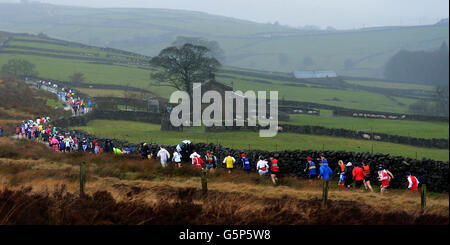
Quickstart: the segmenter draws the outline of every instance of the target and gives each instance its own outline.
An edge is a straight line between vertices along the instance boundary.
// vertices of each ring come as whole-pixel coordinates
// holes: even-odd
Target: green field
[[[408,113],[408,106],[417,100],[407,98],[395,97],[396,102],[383,95],[385,94],[349,89],[332,89],[322,88],[300,87],[285,86],[273,84],[266,84],[248,81],[244,81],[236,79],[220,78],[217,80],[230,85],[232,81],[234,90],[240,90],[244,92],[249,90],[258,91],[278,91],[278,95],[279,99],[283,99],[295,101],[301,101],[355,109],[377,111],[383,111],[399,113]],[[403,103],[403,105],[398,104],[396,101]]]
[[[0,5],[0,30],[15,32],[44,33],[53,37],[98,46],[107,46],[149,55],[157,55],[160,50],[168,46],[179,36],[202,37],[217,41],[226,53],[226,65],[262,70],[290,72],[297,70],[331,69],[342,75],[372,77],[380,74],[383,66],[390,57],[400,50],[426,50],[438,48],[445,40],[448,44],[449,36],[448,25],[438,25],[403,27],[381,27],[372,29],[327,31],[307,31],[281,25],[265,24],[191,11],[159,9],[132,9],[116,8],[110,9],[75,7],[41,4],[4,4]],[[303,64],[304,57],[311,57],[314,63],[311,67]],[[354,63],[353,67],[345,67],[344,62],[349,59]]]
[[[360,85],[372,87],[385,88],[403,89],[410,90],[408,89],[414,90],[418,90],[431,91],[434,89],[433,86],[425,85],[414,84],[404,83],[383,82],[379,81],[366,81],[350,80],[346,80],[347,83]]]
[[[85,56],[101,58],[115,60],[107,55],[113,55],[120,58],[135,58],[134,56],[128,55],[91,46],[79,47],[68,46],[66,42],[60,42],[52,40],[45,40],[52,43],[40,43],[34,41],[42,41],[43,39],[38,37],[32,38],[34,36],[24,35],[16,35],[15,40],[9,41],[7,45],[16,46],[23,49],[32,48],[28,49],[34,52],[51,53],[57,54],[62,53],[68,55],[81,56]],[[63,53],[65,52],[76,52],[79,54],[73,53]],[[24,40],[30,40],[28,41],[22,41]]]
[[[36,69],[41,77],[64,81],[69,81],[69,76],[76,72],[80,72],[84,73],[86,79],[86,83],[103,84],[113,84],[126,86],[128,84],[132,87],[141,88],[149,90],[164,97],[169,97],[173,90],[166,87],[149,86],[150,81],[149,77],[150,71],[148,70],[140,69],[134,66],[106,65],[108,64],[96,64],[75,60],[62,59],[30,55],[2,54],[0,57],[0,66],[6,63],[9,59],[18,58],[26,59],[36,65]]]
[[[283,123],[297,125],[309,125],[320,126],[330,128],[342,128],[357,131],[375,132],[395,135],[406,136],[421,138],[444,138],[448,139],[449,135],[449,124],[444,122],[427,122],[421,121],[399,120],[374,119],[366,118],[338,117],[303,115],[294,115],[290,115],[290,122],[280,122],[281,125]]]
[[[250,71],[241,68],[223,67],[217,76],[217,80],[226,84],[233,85],[234,90],[268,91],[272,90],[279,91],[279,99],[303,102],[309,102],[356,109],[408,113],[408,106],[417,100],[396,96],[388,97],[382,93],[378,93],[348,88],[332,88],[309,81],[292,81],[289,73],[276,73],[280,78],[271,78],[270,73],[259,71],[251,71],[255,76],[238,74],[232,72]],[[150,66],[147,70],[132,64],[99,64],[84,60],[82,55],[73,55],[75,59],[64,59],[44,56],[48,54],[59,54],[57,50],[64,51],[67,47],[56,42],[44,45],[52,52],[39,51],[40,55],[8,54],[0,54],[0,66],[4,64],[11,58],[24,58],[35,64],[40,76],[53,79],[67,81],[70,75],[76,72],[84,72],[87,83],[93,84],[93,88],[79,88],[80,92],[87,94],[92,97],[100,97],[105,96],[124,97],[124,90],[104,89],[95,88],[95,84],[129,85],[133,87],[145,89],[162,96],[168,98],[174,89],[164,87],[150,86]],[[184,137],[206,141],[220,142],[231,147],[267,149],[271,150],[280,149],[320,149],[358,151],[372,151],[372,142],[357,140],[319,136],[292,134],[281,134],[275,138],[267,139],[258,138],[254,133],[244,132],[238,136],[231,134],[204,134],[202,129],[190,129],[182,135],[167,133],[168,137],[159,131],[159,126],[152,125],[147,134],[142,132],[136,124],[132,132],[127,133],[132,139],[126,139],[135,142],[142,140],[149,135],[154,135],[158,142],[175,144]],[[346,117],[331,117],[332,111],[320,110],[323,116],[291,115],[290,122],[280,122],[298,125],[313,125],[331,128],[343,128],[353,130],[361,130],[423,138],[448,138],[448,123],[439,123],[412,121],[395,121],[379,119],[366,119]],[[434,149],[425,149],[409,146],[375,142],[374,151],[385,152],[400,155],[415,157],[417,152],[419,159],[423,156],[433,158],[436,153],[439,159],[449,159],[442,151]],[[389,83],[374,81],[357,81],[352,80],[346,82],[370,87],[402,89],[406,91],[411,90],[424,90],[431,91],[431,87],[427,86],[398,83]],[[31,47],[43,48],[42,43],[24,42],[21,46],[27,45]],[[93,50],[102,51],[95,48],[74,48],[83,53],[89,52]],[[104,132],[95,128],[95,124],[93,128],[85,130],[98,130],[94,133],[102,136]],[[288,86],[288,84],[303,84],[304,87]],[[49,105],[56,106],[56,101],[48,101]],[[18,35],[21,39],[33,36]],[[14,50],[6,46],[2,50]],[[119,109],[124,109],[125,105],[119,105]],[[113,52],[112,55],[121,55]],[[48,40],[36,38],[35,40]],[[117,132],[119,138],[121,131]]]
[[[124,91],[120,90],[106,89],[102,89],[84,88],[77,88],[78,91],[87,95],[90,97],[111,97],[124,98],[125,96],[125,95]]]
[[[413,99],[400,97],[393,97],[394,99],[387,97],[383,94],[361,90],[327,88],[323,86],[310,87],[315,84],[308,84],[307,87],[296,87],[283,85],[286,83],[292,83],[286,81],[247,76],[236,74],[232,74],[233,78],[227,78],[223,77],[223,73],[219,73],[217,80],[226,84],[233,84],[233,89],[245,91],[249,90],[258,91],[264,90],[269,91],[279,91],[279,99],[309,102],[362,110],[383,111],[399,113],[407,113],[409,109],[408,106],[417,101]],[[129,85],[134,87],[148,90],[163,97],[168,98],[175,89],[167,87],[161,87],[150,85],[151,81],[149,76],[152,71],[140,68],[136,65],[104,64],[99,64],[81,60],[71,59],[64,59],[35,55],[13,54],[2,54],[0,57],[0,66],[6,63],[9,59],[16,58],[23,58],[35,64],[41,78],[42,77],[65,81],[69,80],[69,76],[75,72],[80,72],[85,73],[86,83],[99,84]],[[105,91],[100,91],[90,92],[83,88],[83,92],[90,95],[99,94],[99,96],[103,96],[112,94],[120,96],[121,92]],[[269,82],[272,84],[268,84],[247,80],[255,80],[255,79]],[[52,49],[56,50],[60,47],[66,46],[52,45]],[[234,70],[224,66],[223,70]],[[7,46],[3,50],[9,50]]]
[[[372,143],[374,153],[386,153],[416,158],[416,153],[419,160],[423,157],[428,158],[448,161],[449,157],[449,150],[429,149],[397,144],[331,137],[285,133],[279,133],[276,137],[270,138],[260,138],[258,133],[252,132],[212,133],[205,133],[202,128],[190,128],[187,133],[160,131],[160,125],[127,121],[94,120],[88,123],[88,126],[80,127],[72,127],[101,137],[116,138],[126,140],[133,143],[150,142],[175,145],[185,139],[189,139],[194,142],[217,143],[228,147],[245,150],[250,149],[273,150],[292,150],[296,149],[305,150],[311,149],[316,150],[338,150],[360,152],[372,152]]]
[[[54,107],[60,108],[64,108],[66,106],[65,103],[59,100],[55,99],[47,99],[47,105]]]

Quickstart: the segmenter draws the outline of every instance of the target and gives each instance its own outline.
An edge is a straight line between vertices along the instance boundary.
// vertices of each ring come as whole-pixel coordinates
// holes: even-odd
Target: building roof
[[[220,82],[214,79],[210,79],[201,84],[202,94],[203,94],[208,91],[215,91],[219,92],[223,97],[227,91],[233,92],[234,95],[238,97],[244,97],[245,99],[245,96],[242,96],[234,92],[232,87],[226,84]]]
[[[212,79],[210,79],[206,81],[202,84],[202,90],[206,91],[210,90],[214,90],[219,89],[225,91],[233,91],[233,89],[232,87],[228,85],[217,81],[218,80]]]

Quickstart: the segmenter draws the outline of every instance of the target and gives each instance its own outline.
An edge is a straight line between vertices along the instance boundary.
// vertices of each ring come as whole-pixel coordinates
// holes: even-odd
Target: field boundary
[[[299,178],[306,178],[308,173],[304,172],[305,164],[305,158],[312,157],[314,161],[320,161],[320,155],[324,154],[328,160],[329,165],[334,171],[333,179],[338,178],[339,169],[338,162],[340,160],[349,161],[355,163],[368,162],[371,166],[371,181],[377,182],[377,166],[380,165],[392,172],[397,177],[391,180],[390,187],[397,189],[404,188],[405,181],[403,177],[406,171],[417,173],[423,171],[428,178],[429,185],[427,185],[427,190],[435,192],[449,192],[448,178],[449,162],[430,159],[417,160],[406,157],[380,153],[372,154],[368,152],[361,152],[306,150],[295,150],[273,151],[233,149],[216,144],[210,143],[193,143],[192,147],[196,152],[202,156],[208,151],[212,151],[217,156],[219,160],[229,155],[237,159],[241,159],[241,155],[244,151],[247,157],[250,161],[252,169],[255,169],[259,156],[265,157],[274,156],[279,159],[280,172],[282,176],[295,176]],[[93,135],[81,130],[74,130],[62,129],[61,132],[69,134],[80,135],[83,137],[95,138],[102,147],[106,139]],[[134,149],[139,149],[139,144],[131,143],[125,140],[115,139],[111,139],[115,147],[123,148],[128,147]],[[155,156],[160,149],[160,144],[151,141],[148,145],[151,153]],[[164,145],[169,152],[174,152],[177,145]],[[221,168],[227,167],[222,161],[218,161],[217,165]],[[241,162],[236,162],[235,168],[243,169]]]

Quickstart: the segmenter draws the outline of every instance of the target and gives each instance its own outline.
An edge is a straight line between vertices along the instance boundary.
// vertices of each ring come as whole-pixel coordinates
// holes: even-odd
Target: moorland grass
[[[396,188],[381,196],[375,186],[375,193],[339,189],[335,181],[330,181],[329,202],[330,213],[325,214],[328,219],[317,219],[316,213],[320,207],[322,181],[318,180],[309,185],[308,181],[283,175],[278,186],[273,186],[268,176],[261,177],[255,172],[248,174],[239,169],[228,175],[224,169],[218,168],[215,174],[208,174],[208,198],[201,198],[200,172],[187,163],[180,169],[171,164],[166,168],[162,168],[157,160],[141,160],[130,155],[125,156],[64,153],[54,152],[42,144],[26,141],[0,139],[0,148],[4,154],[0,159],[0,199],[8,203],[6,211],[12,211],[5,216],[5,209],[0,210],[0,224],[42,224],[46,222],[68,224],[73,222],[90,223],[101,223],[106,221],[92,217],[110,217],[117,222],[136,222],[135,212],[138,207],[141,221],[148,219],[142,217],[142,205],[150,205],[157,211],[149,217],[156,217],[161,211],[165,210],[157,220],[171,222],[161,218],[170,213],[181,214],[172,208],[183,206],[193,208],[203,206],[195,216],[179,222],[198,222],[211,224],[225,222],[244,224],[248,222],[266,222],[270,224],[313,224],[325,220],[334,224],[380,223],[422,223],[424,219],[412,220],[420,217],[420,195]],[[427,218],[436,223],[448,222],[448,193],[429,193],[427,201],[427,215],[436,215]],[[91,202],[83,212],[78,213],[77,208],[80,200],[75,200],[79,194],[79,162],[87,162],[87,181],[85,201]],[[365,219],[357,216],[351,219],[346,212],[347,220],[328,218],[343,215],[336,212],[344,207],[350,208],[354,212],[356,207],[364,209]],[[54,210],[50,200],[44,198],[26,199],[27,195],[45,195],[50,192],[47,197],[55,198],[59,208]],[[60,215],[54,215],[61,210],[61,205],[66,205],[64,209],[71,210],[63,220]],[[32,205],[37,200],[47,200],[42,207],[48,204],[48,208],[37,208]],[[123,202],[113,212],[107,215],[114,201]],[[213,215],[221,218],[225,214],[233,219],[210,218],[218,209],[222,215]],[[45,220],[36,219],[47,210],[52,210]],[[11,154],[21,152],[23,147],[29,149],[26,156]],[[95,212],[97,215],[85,217],[87,212]],[[29,203],[28,208],[24,209],[16,208]],[[18,191],[23,193],[11,193],[7,189]],[[101,207],[98,211],[92,210],[96,207]],[[275,213],[267,212],[275,208]],[[131,205],[130,210],[122,211]],[[379,220],[373,217],[386,217]],[[175,202],[175,206],[168,205]],[[101,211],[105,215],[98,215]]]

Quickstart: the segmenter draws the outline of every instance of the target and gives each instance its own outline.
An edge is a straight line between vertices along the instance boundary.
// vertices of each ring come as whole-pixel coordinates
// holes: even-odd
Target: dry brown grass
[[[11,135],[15,134],[15,126],[23,120],[44,116],[48,116],[55,118],[65,114],[64,110],[53,108],[47,105],[47,99],[51,98],[56,99],[55,95],[42,90],[32,89],[29,87],[22,81],[16,79],[6,78],[0,84],[0,124],[5,130],[4,135]]]
[[[388,211],[380,212],[369,206],[355,202],[330,200],[328,208],[322,209],[320,199],[305,200],[297,199],[286,196],[280,198],[258,197],[237,192],[222,192],[211,190],[205,199],[201,198],[201,193],[198,189],[185,187],[181,188],[165,185],[148,188],[116,184],[113,187],[125,193],[127,197],[117,198],[108,191],[97,191],[84,198],[79,198],[75,196],[60,183],[53,182],[56,186],[52,189],[48,188],[42,191],[34,191],[30,188],[21,188],[13,192],[7,189],[0,190],[0,203],[5,203],[0,209],[0,224],[127,224],[188,225],[272,225],[337,224],[360,225],[375,224],[379,225],[400,224],[448,224],[448,216],[428,213],[424,215],[414,212],[397,211],[393,212]],[[156,202],[145,202],[135,196],[144,195],[148,192],[156,196]]]
[[[6,114],[11,118],[21,119],[25,120],[26,119],[33,118],[34,116],[33,114],[21,111],[17,109],[12,109],[8,108],[0,107],[0,111],[1,113]],[[17,119],[16,121],[18,121]],[[20,120],[19,121],[20,123]]]
[[[418,194],[402,190],[393,190],[386,194],[363,192],[339,189],[336,183],[332,183],[329,194],[330,210],[324,213],[331,217],[327,219],[320,212],[321,182],[316,180],[312,186],[306,181],[289,177],[283,178],[281,186],[273,186],[268,178],[259,177],[256,173],[248,174],[238,170],[230,174],[219,168],[215,174],[209,176],[208,186],[209,192],[207,199],[202,199],[199,172],[187,166],[180,169],[171,167],[162,169],[157,161],[142,161],[132,157],[119,157],[111,155],[69,154],[54,152],[43,145],[27,141],[0,139],[0,189],[21,190],[28,187],[33,187],[29,194],[41,195],[58,191],[61,186],[65,186],[67,192],[79,195],[79,163],[83,161],[88,162],[88,180],[86,188],[87,194],[92,195],[99,191],[106,191],[118,202],[136,202],[154,207],[165,204],[176,205],[187,200],[189,204],[201,209],[202,217],[193,220],[202,224],[254,224],[259,222],[263,224],[322,224],[330,222],[339,222],[338,218],[345,219],[346,215],[352,216],[354,220],[345,222],[353,224],[371,224],[370,217],[381,214],[391,221],[373,220],[373,224],[394,222],[392,217],[399,219],[397,224],[405,224],[417,221],[429,223],[420,213],[420,198]],[[433,194],[428,197],[427,214],[436,217],[447,218],[448,224],[449,200],[448,194]],[[355,213],[334,214],[340,209]],[[313,215],[318,215],[318,218],[312,218]],[[265,209],[272,208],[274,212]]]

